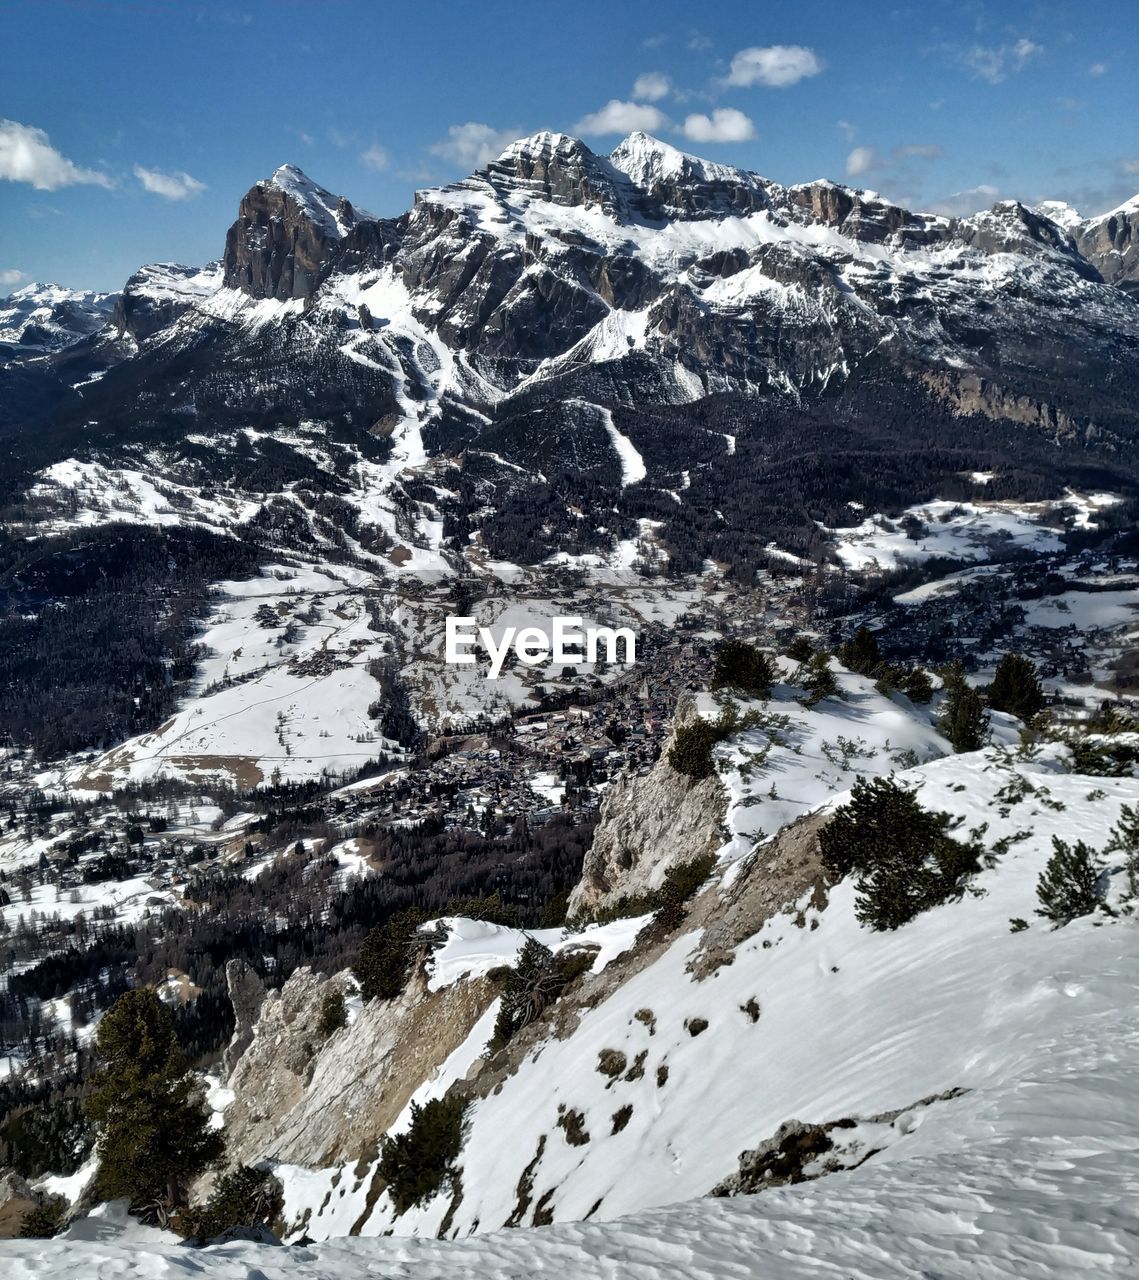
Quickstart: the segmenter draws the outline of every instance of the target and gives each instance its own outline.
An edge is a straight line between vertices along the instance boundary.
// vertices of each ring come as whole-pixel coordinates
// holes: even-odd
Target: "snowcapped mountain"
[[[115,303],[115,294],[68,290],[54,284],[30,283],[0,300],[0,358],[13,359],[57,351],[103,329]]]
[[[965,220],[911,212],[869,193],[822,180],[787,188],[751,173],[698,159],[638,132],[603,157],[569,135],[542,133],[514,142],[492,163],[462,181],[417,193],[413,208],[398,218],[376,218],[286,164],[244,196],[219,263],[200,269],[163,265],[141,268],[115,302],[111,322],[29,374],[1,368],[14,447],[8,485],[17,492],[52,465],[74,459],[116,467],[150,449],[149,465],[186,483],[242,486],[248,455],[307,474],[317,453],[388,455],[387,482],[433,478],[434,496],[404,493],[443,534],[430,549],[466,555],[472,545],[503,561],[535,563],[556,554],[607,553],[649,521],[673,566],[764,564],[769,543],[807,558],[815,554],[814,520],[833,524],[861,488],[843,482],[873,452],[892,501],[932,498],[959,473],[1007,471],[1018,497],[1097,468],[1099,488],[1131,473],[1139,356],[1132,204],[1088,222],[1070,210],[1005,202]],[[814,456],[843,459],[819,509],[803,508],[803,440]],[[621,520],[582,523],[575,513],[595,505],[599,486]],[[761,476],[768,506],[757,522],[753,496]]]

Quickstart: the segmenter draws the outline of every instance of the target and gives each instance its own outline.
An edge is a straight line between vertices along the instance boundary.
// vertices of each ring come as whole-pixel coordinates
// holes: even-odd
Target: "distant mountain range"
[[[880,506],[946,494],[970,470],[996,470],[998,495],[1031,497],[1075,479],[1130,485],[1139,426],[1139,198],[1088,221],[1065,205],[1004,202],[966,219],[918,213],[826,180],[786,188],[750,172],[694,158],[638,132],[601,157],[570,136],[541,132],[510,145],[496,161],[460,182],[421,193],[402,217],[376,218],[287,165],[245,194],[219,262],[200,269],[160,263],[139,269],[116,298],[30,286],[9,298],[0,318],[7,353],[0,435],[12,452],[9,497],[44,467],[73,455],[118,464],[148,448],[186,478],[263,493],[275,487],[263,472],[300,479],[365,449],[410,506],[437,523],[436,548],[464,555],[472,545],[514,562],[611,550],[614,540],[652,530],[674,568],[756,564],[769,540],[812,556],[818,522],[839,520],[850,501],[869,498]],[[431,492],[414,486],[441,467],[453,477]]]

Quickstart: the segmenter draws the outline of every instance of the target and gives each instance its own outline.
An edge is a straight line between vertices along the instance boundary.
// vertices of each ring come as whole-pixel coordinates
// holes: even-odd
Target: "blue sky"
[[[637,125],[697,154],[741,165],[785,183],[826,176],[873,188],[912,206],[965,212],[1006,196],[1066,199],[1088,214],[1105,211],[1139,190],[1139,15],[1117,2],[849,4],[849,0],[734,0],[697,4],[669,0],[467,1],[270,0],[197,3],[186,0],[0,0],[0,294],[31,278],[111,290],[147,261],[203,262],[218,256],[243,191],[286,160],[373,212],[395,214],[408,206],[415,188],[451,180],[474,168],[513,136],[548,128],[577,133],[602,153]]]

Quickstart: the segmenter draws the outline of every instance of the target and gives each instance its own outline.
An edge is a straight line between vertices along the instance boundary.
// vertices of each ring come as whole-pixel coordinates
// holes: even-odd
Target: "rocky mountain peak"
[[[310,297],[319,282],[332,249],[361,223],[377,221],[374,216],[354,207],[347,198],[334,195],[307,176],[298,166],[287,164],[278,168],[270,178],[254,185],[241,201],[238,217],[228,232],[224,257],[224,284],[257,297],[284,300]]]
[[[1139,194],[1116,208],[1099,217],[1087,220],[1073,233],[1081,254],[1097,268],[1105,282],[1112,284],[1139,298]]]
[[[769,184],[758,175],[736,167],[710,162],[688,154],[650,135],[636,131],[626,137],[609,156],[609,163],[628,178],[639,190],[659,205],[666,217],[694,217],[752,212],[767,206]]]
[[[611,213],[617,212],[624,203],[620,189],[626,180],[605,160],[598,156],[581,140],[562,133],[543,131],[513,142],[484,172],[487,179],[496,190],[520,194],[572,207],[598,205]]]

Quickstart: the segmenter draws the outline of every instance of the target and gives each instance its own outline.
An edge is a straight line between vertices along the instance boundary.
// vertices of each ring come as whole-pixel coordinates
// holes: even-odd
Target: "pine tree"
[[[856,915],[861,923],[878,930],[898,928],[925,910],[962,894],[969,878],[978,871],[983,850],[975,840],[959,841],[950,836],[951,817],[948,813],[923,810],[913,793],[891,778],[857,779],[849,801],[820,832],[820,847],[824,866],[835,881],[854,871],[859,875],[856,885]]]
[[[430,1198],[451,1176],[463,1144],[465,1115],[468,1104],[464,1098],[452,1093],[421,1105],[411,1102],[411,1124],[404,1132],[384,1139],[378,1167],[398,1215]]]
[[[1021,655],[1013,653],[1005,653],[996,669],[993,681],[988,690],[988,705],[993,709],[1010,713],[1026,722],[1044,707],[1044,695],[1035,664]]]
[[[537,1019],[560,995],[566,984],[566,976],[551,949],[529,936],[522,948],[516,965],[506,973],[500,1005],[491,1044],[500,1047],[506,1044],[517,1031]]]
[[[839,647],[837,655],[840,661],[848,670],[875,678],[881,671],[883,663],[876,634],[864,626],[859,626],[849,641]]]
[[[714,660],[711,681],[711,689],[730,688],[737,689],[754,698],[764,699],[768,697],[775,675],[775,670],[769,657],[755,646],[740,640],[730,640],[722,645]]]
[[[136,1210],[157,1203],[172,1206],[182,1203],[185,1183],[219,1158],[224,1148],[221,1134],[212,1128],[198,1079],[188,1070],[176,1039],[171,1014],[151,988],[127,991],[100,1022],[96,1037],[97,1052],[102,1065],[87,1103],[88,1114],[98,1127],[99,1189],[105,1198],[126,1198]]]
[[[968,683],[960,666],[956,664],[944,672],[947,696],[940,720],[941,731],[949,740],[957,753],[961,753],[979,750],[984,746],[988,728],[988,720],[980,695]]]
[[[316,1030],[318,1035],[322,1040],[327,1038],[347,1024],[347,1009],[344,994],[338,989],[326,993],[322,1001]]]
[[[802,700],[809,706],[813,706],[825,698],[835,696],[839,690],[837,679],[830,667],[828,655],[820,652],[814,654],[808,663],[802,686],[807,696]]]
[[[373,928],[366,937],[353,970],[359,982],[364,1000],[395,998],[401,993],[406,983],[416,950],[416,932],[427,918],[422,910],[412,908],[393,914],[387,921]]]
[[[206,1205],[188,1210],[179,1221],[180,1228],[189,1239],[203,1243],[234,1227],[255,1228],[261,1226],[270,1227],[281,1215],[284,1205],[283,1184],[270,1170],[238,1165],[220,1177]]]
[[[1058,928],[1076,918],[1093,913],[1099,902],[1096,888],[1099,872],[1096,852],[1080,840],[1073,847],[1054,836],[1052,840],[1054,851],[1038,881],[1037,896],[1041,904],[1035,913],[1053,921]]]
[[[1124,855],[1129,891],[1132,897],[1139,897],[1139,804],[1132,806],[1123,806],[1117,823],[1111,830],[1108,851],[1119,852]]]

